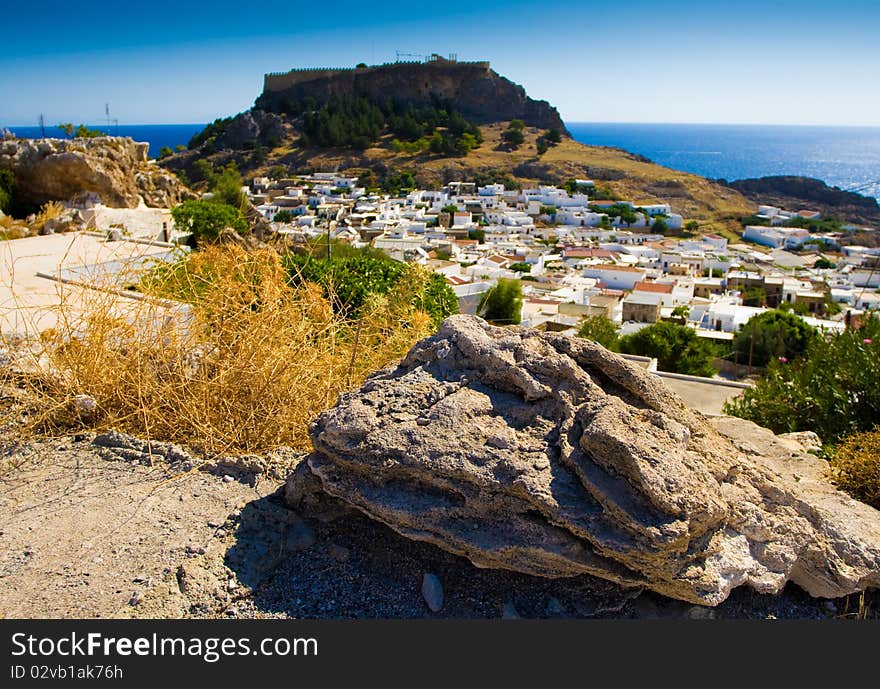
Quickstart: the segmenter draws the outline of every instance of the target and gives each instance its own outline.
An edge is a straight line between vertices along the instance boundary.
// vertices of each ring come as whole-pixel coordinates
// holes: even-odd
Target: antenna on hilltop
[[[41,113],[39,117],[39,124],[41,131],[41,138],[46,138],[45,129],[45,124],[44,115]]]
[[[105,103],[105,114],[107,119],[107,123],[108,131],[111,125],[111,121],[109,103]]]

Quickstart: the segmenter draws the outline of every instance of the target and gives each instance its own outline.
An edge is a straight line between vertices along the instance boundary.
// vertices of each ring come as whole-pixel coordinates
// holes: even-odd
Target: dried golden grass
[[[414,268],[397,289],[384,296],[373,296],[354,323],[339,318],[317,284],[292,287],[278,255],[272,250],[248,252],[231,244],[195,252],[172,268],[154,272],[149,280],[141,280],[155,299],[127,300],[110,290],[90,290],[87,305],[61,309],[57,324],[40,339],[32,383],[42,402],[33,424],[47,430],[63,430],[84,420],[74,412],[76,395],[89,395],[98,404],[97,427],[126,430],[148,438],[187,443],[210,453],[265,451],[281,445],[308,448],[307,424],[321,411],[334,404],[339,393],[360,384],[369,373],[400,357],[432,328],[430,317],[412,306],[429,275]]]
[[[841,489],[858,499],[880,510],[880,427],[876,427],[873,431],[858,433],[848,437],[835,451],[830,464],[830,473],[832,481]]]
[[[38,213],[36,214],[35,219],[31,226],[33,231],[37,233],[43,228],[48,221],[56,219],[64,213],[65,208],[60,202],[54,201],[49,201],[43,205]]]

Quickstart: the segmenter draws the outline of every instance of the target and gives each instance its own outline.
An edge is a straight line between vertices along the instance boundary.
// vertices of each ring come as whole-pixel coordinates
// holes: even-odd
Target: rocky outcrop
[[[777,592],[791,580],[815,596],[836,597],[880,584],[880,513],[834,489],[823,477],[822,461],[807,453],[797,439],[781,438],[740,420],[726,420],[717,430],[654,377],[590,341],[530,330],[492,327],[475,316],[454,316],[443,323],[438,334],[417,344],[399,365],[374,374],[358,391],[344,395],[311,425],[314,453],[289,482],[287,494],[292,507],[303,507],[316,487],[408,537],[432,543],[479,565],[553,578],[590,574],[626,585],[647,587],[671,597],[711,606],[724,600],[735,586],[748,585],[761,592]]]
[[[806,209],[820,211],[822,215],[857,224],[880,225],[880,205],[876,199],[828,185],[820,180],[806,177],[792,176],[769,176],[760,178],[737,180],[727,184],[757,203],[779,206],[792,211]]]
[[[0,141],[0,168],[10,169],[16,177],[16,205],[23,207],[36,207],[48,201],[67,201],[77,196],[90,193],[97,194],[106,206],[121,208],[136,208],[141,199],[150,207],[171,207],[192,195],[171,173],[149,162],[147,156],[148,144],[136,142],[126,137],[98,137],[87,139],[15,139]]]
[[[321,70],[295,70],[287,75],[267,75],[266,88],[255,104],[258,109],[274,112],[283,112],[289,102],[311,98],[318,102],[340,95],[364,96],[380,103],[388,99],[419,104],[430,104],[438,99],[449,101],[465,116],[480,123],[503,121],[519,118],[529,125],[546,129],[555,128],[562,132],[568,132],[557,110],[547,102],[530,98],[522,87],[493,71],[487,63],[459,63],[442,60],[425,63],[397,63],[359,69]],[[280,82],[277,86],[272,86],[272,80]]]

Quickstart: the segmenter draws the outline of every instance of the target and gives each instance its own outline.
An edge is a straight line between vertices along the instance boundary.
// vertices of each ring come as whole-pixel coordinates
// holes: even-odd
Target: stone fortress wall
[[[406,70],[416,66],[421,68],[434,66],[446,70],[458,67],[471,69],[475,67],[488,71],[490,67],[490,61],[465,61],[451,60],[434,55],[425,61],[399,61],[364,67],[333,68],[327,67],[297,68],[284,72],[268,73],[264,75],[264,92],[277,92],[286,90],[296,85],[320,79],[336,77],[360,75],[391,70]]]

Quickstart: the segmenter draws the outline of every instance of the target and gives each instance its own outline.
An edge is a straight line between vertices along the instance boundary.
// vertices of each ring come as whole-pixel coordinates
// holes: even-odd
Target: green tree
[[[75,129],[74,125],[71,123],[60,123],[56,126],[65,133],[69,138],[73,138]]]
[[[836,264],[826,258],[822,257],[816,260],[813,267],[816,269],[832,269],[836,268]]]
[[[711,344],[698,336],[694,330],[685,326],[668,322],[658,322],[620,339],[620,351],[624,353],[657,358],[659,370],[692,375],[710,377],[718,373],[712,365],[713,351]]]
[[[517,262],[509,265],[509,270],[521,273],[530,273],[532,268],[531,264],[524,262]]]
[[[471,240],[475,240],[481,243],[485,243],[485,230],[477,228],[478,229],[472,229],[468,231],[468,238]]]
[[[210,189],[213,194],[213,200],[232,206],[236,208],[241,208],[244,202],[244,195],[242,190],[243,182],[241,175],[237,166],[234,161],[229,163],[218,173],[212,171],[209,173],[208,180],[210,184]]]
[[[668,224],[666,223],[665,219],[659,217],[654,220],[651,226],[652,232],[665,235],[669,230]]]
[[[167,157],[173,155],[173,152],[171,148],[167,146],[163,146],[160,150],[159,154],[159,158],[162,159]]]
[[[767,295],[765,290],[760,287],[751,287],[744,290],[741,296],[743,306],[758,307],[762,307],[767,305]]]
[[[577,333],[578,337],[589,339],[599,344],[612,351],[618,351],[619,347],[619,338],[616,325],[609,319],[600,315],[587,317],[583,320]]]
[[[686,305],[682,304],[675,307],[672,312],[671,315],[676,318],[682,318],[686,319],[689,318],[690,311],[690,307]]]
[[[803,356],[785,362],[772,358],[766,371],[753,388],[745,390],[742,396],[726,404],[724,412],[751,420],[778,433],[808,430],[816,431],[825,443],[835,443],[852,433],[871,430],[880,418],[880,331],[880,318],[872,314],[865,318],[860,329],[848,329],[841,333],[811,339]]]
[[[503,325],[521,323],[521,312],[523,301],[521,280],[516,279],[500,278],[495,285],[484,294],[479,306],[479,313],[488,321]]]
[[[171,212],[173,220],[178,229],[190,231],[197,245],[201,242],[216,240],[223,229],[230,228],[241,234],[248,232],[248,225],[240,210],[229,205],[212,201],[188,200],[173,208]]]
[[[700,227],[699,223],[695,220],[691,220],[684,224],[684,229],[690,234],[698,234]]]
[[[790,361],[804,354],[812,340],[817,337],[817,332],[799,316],[777,309],[755,315],[735,334],[732,347],[736,360],[740,363],[750,363],[755,366],[766,366],[772,361],[782,358]]]
[[[94,138],[98,137],[105,136],[105,133],[99,130],[91,129],[84,124],[80,124],[76,129],[75,134],[75,138]]]
[[[274,218],[274,222],[283,223],[290,223],[295,219],[295,215],[290,211],[282,210],[275,213]]]

